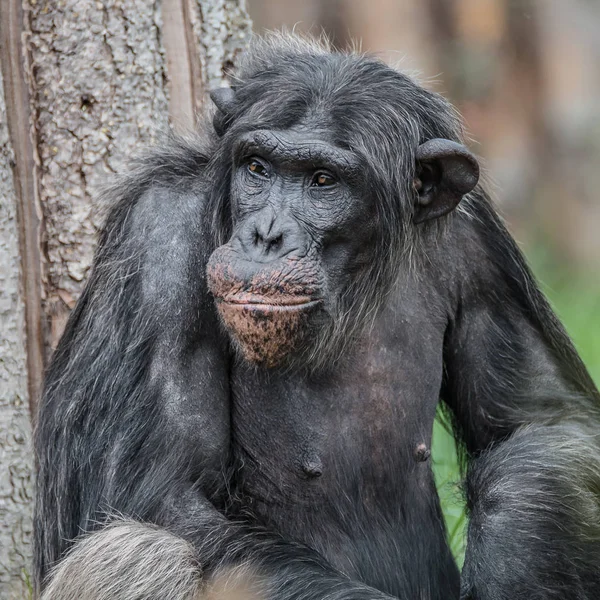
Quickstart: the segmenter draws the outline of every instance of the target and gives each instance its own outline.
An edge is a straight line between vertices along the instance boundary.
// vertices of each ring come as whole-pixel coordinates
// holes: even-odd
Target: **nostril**
[[[281,235],[280,235],[272,239],[267,242],[267,252],[279,249],[282,243],[283,236]]]

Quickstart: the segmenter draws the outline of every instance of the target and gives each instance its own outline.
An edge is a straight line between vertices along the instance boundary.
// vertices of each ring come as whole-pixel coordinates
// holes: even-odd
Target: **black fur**
[[[598,392],[481,187],[465,197],[454,213],[416,225],[417,147],[434,138],[462,143],[461,123],[447,101],[372,58],[343,54],[289,36],[255,42],[234,83],[235,96],[217,116],[218,136],[207,120],[199,136],[171,139],[144,158],[105,195],[112,203],[87,286],[72,314],[48,372],[35,437],[38,471],[35,516],[35,581],[37,590],[79,536],[103,527],[116,514],[163,527],[192,544],[206,579],[225,568],[247,565],[260,580],[260,595],[289,600],[397,597],[439,600],[460,597],[476,600],[576,598],[590,600],[600,597],[600,456]],[[336,145],[360,157],[376,211],[377,235],[367,267],[347,274],[330,330],[315,335],[314,353],[301,355],[313,368],[266,369],[246,364],[233,354],[206,286],[206,264],[214,249],[228,240],[234,231],[230,192],[232,144],[245,132],[260,129],[280,131],[301,125],[324,131]],[[427,452],[436,406],[441,397],[452,411],[470,463],[467,482],[471,519],[466,563],[461,582],[447,546]],[[94,538],[54,580],[55,598],[68,589],[79,557],[89,557]],[[118,543],[85,575],[106,583],[102,564],[114,564]],[[152,598],[157,581],[138,583]]]

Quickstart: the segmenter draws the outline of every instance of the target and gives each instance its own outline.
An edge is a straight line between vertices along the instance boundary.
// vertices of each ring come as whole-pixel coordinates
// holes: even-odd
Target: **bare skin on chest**
[[[420,356],[409,339],[416,335],[435,335],[435,330],[417,326],[417,319],[400,317],[393,306],[383,313],[374,326],[356,345],[349,359],[335,377],[313,377],[298,373],[251,368],[240,360],[232,371],[234,455],[239,466],[237,485],[245,506],[251,506],[257,517],[291,537],[309,544],[323,553],[341,569],[350,572],[360,567],[361,558],[354,548],[377,543],[377,523],[391,523],[399,536],[406,536],[407,518],[430,521],[438,519],[437,512],[428,500],[434,488],[429,459],[431,434],[441,379],[441,358]],[[420,378],[424,359],[427,363],[428,378]],[[331,497],[341,498],[338,508],[332,511]],[[409,556],[397,556],[397,561],[412,561]],[[369,540],[364,539],[364,531],[371,531]],[[384,549],[394,555],[394,547]],[[423,495],[422,501],[417,497],[420,489]]]

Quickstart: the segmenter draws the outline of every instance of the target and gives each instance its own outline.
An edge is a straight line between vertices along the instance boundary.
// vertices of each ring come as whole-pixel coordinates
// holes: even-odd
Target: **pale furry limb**
[[[81,539],[51,573],[48,584],[40,600],[199,600],[203,595],[200,566],[197,555],[191,544],[165,530],[151,525],[130,521],[117,521]]]

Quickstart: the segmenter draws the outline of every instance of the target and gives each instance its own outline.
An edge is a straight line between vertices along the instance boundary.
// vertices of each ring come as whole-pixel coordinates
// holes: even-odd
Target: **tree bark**
[[[25,312],[20,273],[20,258],[17,216],[17,202],[12,171],[14,157],[8,133],[2,76],[0,71],[0,581],[0,597],[7,600],[27,598],[29,593],[24,571],[30,552],[31,514],[30,508],[32,481],[31,431],[29,420],[27,379],[27,362],[25,344]]]
[[[104,207],[98,205],[98,192],[113,174],[124,170],[130,157],[157,140],[172,126],[181,131],[192,129],[208,88],[225,85],[228,73],[249,37],[250,25],[244,0],[65,0],[50,3],[37,0],[1,0],[0,5],[0,65],[4,75],[6,97],[0,103],[0,598],[28,598],[27,583],[30,555],[32,454],[30,417],[34,419],[44,365],[61,334],[69,314],[81,292],[92,258]]]
[[[39,190],[45,225],[41,240],[44,256],[43,287],[44,291],[43,306],[49,329],[49,345],[54,347],[62,332],[66,319],[78,296],[92,260],[96,237],[103,216],[93,200],[110,175],[123,169],[126,160],[142,146],[155,141],[157,132],[168,127],[168,105],[163,83],[166,75],[164,54],[161,47],[159,5],[153,0],[110,0],[106,2],[91,0],[64,0],[48,11],[46,3],[30,0],[25,17],[30,61],[29,76],[40,178]]]

